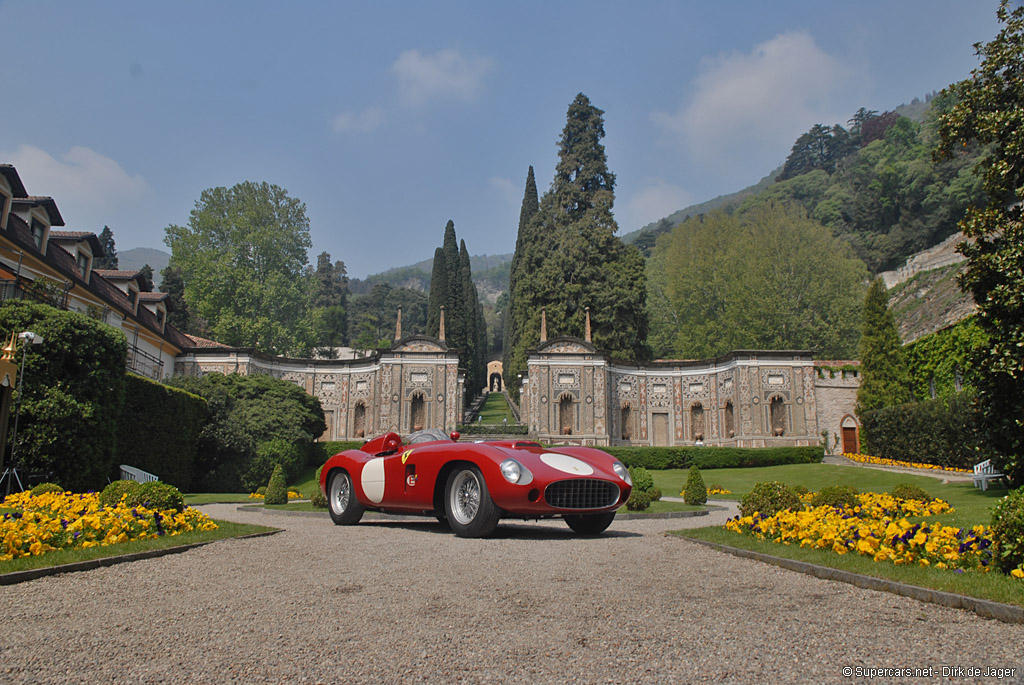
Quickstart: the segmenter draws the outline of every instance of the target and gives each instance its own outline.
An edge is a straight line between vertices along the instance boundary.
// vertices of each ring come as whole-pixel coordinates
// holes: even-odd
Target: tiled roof
[[[6,178],[12,189],[15,198],[23,198],[27,197],[27,192],[14,166],[10,164],[0,164],[0,174]]]
[[[51,226],[65,226],[64,221],[53,199],[47,196],[27,196],[22,198],[15,198],[12,203],[12,206],[18,204],[26,204],[33,207],[41,206],[45,208],[48,214]]]
[[[139,295],[139,302],[159,302],[168,298],[170,294],[159,292],[141,292]]]
[[[51,238],[74,240],[82,240],[95,235],[94,233],[85,231],[63,231],[51,230],[50,233]]]
[[[93,272],[108,280],[117,281],[134,280],[139,276],[140,272],[139,270],[118,270],[94,269]]]
[[[145,307],[139,307],[136,313],[132,315],[132,303],[126,294],[103,275],[103,270],[93,270],[88,285],[83,281],[74,257],[55,241],[48,241],[45,262],[77,286],[89,291],[125,316],[132,316],[140,324],[180,349],[194,346],[193,342],[183,333],[171,325],[162,328],[155,314]],[[18,216],[11,214],[5,236],[24,249],[30,250],[35,254],[39,254],[28,224]]]
[[[189,334],[185,334],[185,337],[189,339],[193,342],[193,347],[202,348],[230,348],[230,346],[214,341]]]

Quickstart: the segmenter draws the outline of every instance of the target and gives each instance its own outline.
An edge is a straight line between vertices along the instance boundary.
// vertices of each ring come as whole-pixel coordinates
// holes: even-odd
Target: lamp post
[[[24,488],[16,469],[16,462],[17,436],[21,407],[23,403],[22,391],[28,344],[39,344],[43,343],[43,337],[30,331],[25,331],[18,334],[18,340],[23,342],[21,368],[18,376],[17,387],[17,407],[15,413],[15,420],[12,435],[11,461],[9,466],[0,477],[0,481],[8,477],[6,494],[10,496],[13,480],[17,479],[20,490]]]

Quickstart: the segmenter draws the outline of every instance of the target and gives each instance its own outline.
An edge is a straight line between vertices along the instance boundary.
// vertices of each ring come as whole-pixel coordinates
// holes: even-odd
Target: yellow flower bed
[[[727,490],[728,489],[717,487],[712,488],[707,488],[707,495],[718,495],[731,494],[731,491]]]
[[[0,524],[0,562],[23,556],[38,555],[59,549],[104,546],[130,541],[154,538],[164,535],[176,535],[197,530],[213,530],[218,527],[210,518],[194,509],[157,511],[141,507],[131,507],[121,504],[116,507],[100,507],[98,494],[46,493],[34,497],[27,491],[6,497],[1,503],[0,507],[19,511],[3,514]]]
[[[859,495],[860,505],[848,510],[825,506],[811,508],[806,503],[810,496],[804,494],[805,509],[798,511],[782,511],[772,516],[755,515],[730,519],[726,525],[727,530],[782,544],[830,550],[840,555],[850,553],[870,556],[877,562],[887,561],[898,565],[915,564],[945,569],[989,571],[992,563],[991,541],[988,528],[980,525],[968,530],[939,524],[911,523],[907,516],[929,516],[952,511],[948,503],[942,500],[927,502],[897,499],[887,494],[866,493]]]
[[[844,453],[844,457],[857,462],[864,463],[920,469],[941,470],[963,473],[973,473],[968,469],[964,469],[949,467],[944,467],[932,464],[895,460],[877,457],[856,453]]]
[[[296,499],[302,499],[303,495],[299,491],[293,490],[289,490],[287,494],[289,500]],[[249,498],[254,499],[258,499],[262,500],[265,499],[265,495],[257,492],[255,492],[248,495]]]

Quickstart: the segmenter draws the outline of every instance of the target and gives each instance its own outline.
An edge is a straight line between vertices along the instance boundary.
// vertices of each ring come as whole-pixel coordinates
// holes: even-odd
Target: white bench
[[[122,464],[120,467],[121,480],[129,480],[142,483],[160,480],[157,476],[141,470],[137,468]]]
[[[975,487],[980,487],[984,492],[987,488],[988,481],[1005,479],[1005,475],[997,471],[991,463],[991,460],[986,460],[973,466],[973,481]]]

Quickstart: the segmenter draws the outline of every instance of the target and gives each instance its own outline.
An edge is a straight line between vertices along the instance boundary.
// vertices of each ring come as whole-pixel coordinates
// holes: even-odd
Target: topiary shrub
[[[268,505],[274,505],[287,504],[288,500],[288,493],[284,471],[281,465],[277,464],[274,469],[266,489],[264,502]]]
[[[62,493],[65,491],[58,484],[50,482],[44,482],[33,487],[30,492],[33,497],[50,492]]]
[[[659,501],[663,494],[661,490],[656,487],[652,487],[646,491],[646,493],[651,502]]]
[[[683,497],[686,504],[693,505],[702,505],[707,503],[707,490],[698,467],[695,465],[690,467],[687,479],[683,493]]]
[[[995,562],[999,569],[1005,573],[1009,573],[1015,569],[1024,568],[1024,487],[1012,491],[998,501],[993,509],[991,527],[991,535],[993,542],[993,551]]]
[[[172,485],[158,481],[151,481],[140,485],[130,504],[143,506],[149,509],[161,511],[171,509],[178,511],[183,511],[185,507],[182,493]]]
[[[644,491],[640,491],[634,488],[626,502],[627,509],[634,511],[642,511],[647,509],[650,504],[650,496]]]
[[[628,470],[632,481],[632,485],[634,492],[638,490],[644,492],[646,492],[654,487],[654,480],[645,467],[630,467]]]
[[[916,485],[901,483],[894,487],[890,493],[892,497],[905,500],[918,500],[926,502],[930,502],[934,499],[929,493],[922,488]]]
[[[256,490],[256,494],[261,496],[265,496],[267,488],[267,486],[261,486]]]
[[[770,516],[782,510],[800,508],[800,501],[793,489],[783,483],[775,481],[761,483],[757,483],[751,491],[741,499],[739,507],[742,516],[750,516],[757,512],[765,516]]]
[[[142,484],[129,480],[116,480],[107,485],[101,492],[99,496],[99,502],[101,506],[108,507],[116,507],[120,502],[123,496],[127,495],[127,502],[133,506],[137,503],[137,494]]]
[[[327,501],[325,496],[319,486],[323,464],[317,469],[314,481],[314,491],[309,500],[314,508],[327,508]]]
[[[833,507],[839,509],[851,509],[860,504],[857,489],[851,486],[845,485],[825,486],[811,498],[810,504],[812,507],[827,506]]]

